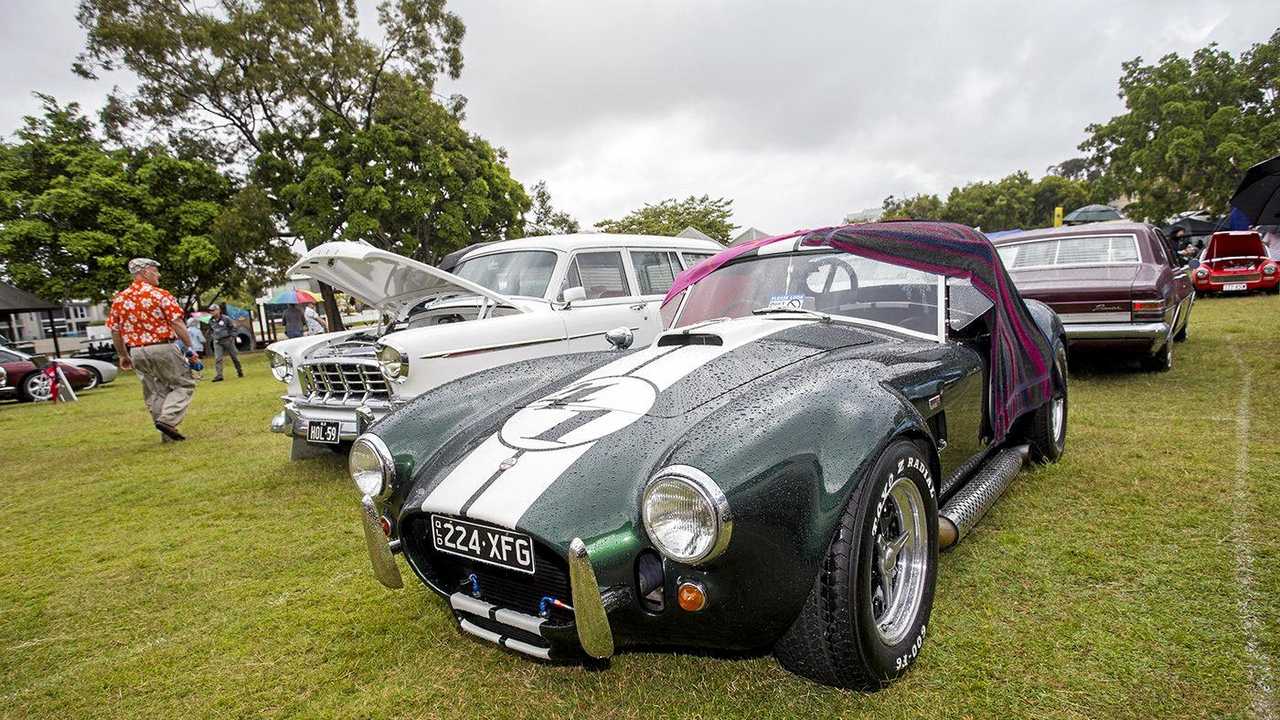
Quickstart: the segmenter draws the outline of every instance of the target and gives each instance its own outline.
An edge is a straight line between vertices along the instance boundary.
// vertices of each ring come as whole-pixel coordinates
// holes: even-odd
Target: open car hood
[[[496,303],[513,307],[522,312],[529,312],[528,306],[473,282],[431,266],[394,253],[356,242],[330,242],[319,246],[306,253],[287,273],[292,278],[307,278],[324,282],[382,311],[392,313],[434,295],[457,294],[482,296]]]

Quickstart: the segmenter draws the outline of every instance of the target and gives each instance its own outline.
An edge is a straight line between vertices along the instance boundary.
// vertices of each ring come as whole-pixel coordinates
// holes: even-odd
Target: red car
[[[1257,231],[1229,231],[1213,233],[1199,260],[1200,264],[1193,272],[1193,282],[1198,293],[1241,293],[1262,290],[1272,293],[1280,293],[1280,271],[1274,249],[1269,250]]]
[[[0,399],[17,398],[20,402],[45,401],[51,399],[51,386],[48,380],[28,355],[8,348],[0,348],[0,369],[3,369],[7,382],[0,385]],[[89,371],[61,362],[54,361],[58,364],[67,380],[76,391],[94,384],[94,377]]]

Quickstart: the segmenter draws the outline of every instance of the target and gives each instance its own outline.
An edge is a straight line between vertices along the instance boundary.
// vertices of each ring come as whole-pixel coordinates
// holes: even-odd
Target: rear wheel
[[[1065,450],[1068,410],[1067,358],[1065,348],[1060,341],[1056,347],[1052,381],[1053,390],[1050,401],[1039,408],[1031,415],[1027,436],[1032,461],[1041,464],[1056,462]]]
[[[816,682],[839,687],[872,690],[882,688],[905,673],[914,662],[924,641],[936,583],[938,530],[936,498],[925,452],[914,442],[899,440],[889,446],[851,496],[801,613],[774,647],[775,656],[786,669]]]
[[[1150,356],[1143,358],[1142,365],[1145,370],[1155,372],[1166,372],[1172,369],[1173,365],[1173,343],[1166,341],[1160,350]]]

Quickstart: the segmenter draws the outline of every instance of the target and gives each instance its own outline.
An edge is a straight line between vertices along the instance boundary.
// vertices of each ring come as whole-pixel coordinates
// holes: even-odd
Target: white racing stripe
[[[545,450],[530,449],[528,441],[520,443],[523,449],[513,449],[501,441],[503,431],[494,434],[468,456],[427,496],[422,505],[424,511],[458,515],[473,495],[483,488],[483,492],[467,509],[466,516],[514,529],[521,518],[546,490],[602,437],[627,425],[643,416],[611,404],[583,407],[584,411],[607,411],[600,417],[593,419],[559,439],[561,443],[571,444],[575,437],[593,437],[597,439],[582,444]],[[591,380],[624,376],[650,381],[661,392],[708,363],[749,343],[794,327],[813,322],[809,319],[756,318],[752,317],[699,326],[698,332],[719,335],[723,345],[698,345],[658,347],[656,342],[648,348],[618,359],[570,383],[550,395]],[[547,407],[536,410],[546,415],[534,423],[524,422],[523,426],[545,430],[578,411]],[[500,463],[518,454],[518,459],[485,489],[484,485],[498,474]]]

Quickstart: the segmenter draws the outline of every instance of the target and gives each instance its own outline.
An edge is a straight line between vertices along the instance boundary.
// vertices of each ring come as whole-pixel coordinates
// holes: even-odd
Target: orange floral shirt
[[[127,346],[135,347],[171,341],[175,336],[170,321],[183,321],[183,312],[175,298],[167,291],[136,279],[129,287],[115,294],[113,298],[106,324],[109,329],[120,332]]]

